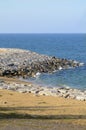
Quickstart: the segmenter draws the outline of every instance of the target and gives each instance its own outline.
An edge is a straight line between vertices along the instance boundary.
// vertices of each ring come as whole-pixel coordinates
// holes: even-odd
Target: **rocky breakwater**
[[[4,49],[0,49],[0,76],[8,76],[6,77],[20,76],[24,78],[31,77],[31,76],[34,77],[38,72],[41,73],[47,73],[52,72],[56,70],[67,69],[71,67],[77,67],[83,65],[82,63],[77,62],[73,60],[62,59],[54,57],[43,55],[30,51],[19,49],[6,49],[2,48]]]

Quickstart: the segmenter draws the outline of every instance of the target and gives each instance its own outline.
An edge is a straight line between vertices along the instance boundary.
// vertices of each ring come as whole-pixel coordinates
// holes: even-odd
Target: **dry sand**
[[[69,124],[73,125],[73,130],[79,129],[77,128],[80,126],[81,126],[80,130],[85,130],[86,126],[86,101],[80,101],[72,99],[66,99],[61,97],[45,96],[37,96],[32,94],[26,93],[20,93],[8,90],[2,90],[1,88],[0,93],[0,117],[2,117],[2,119],[13,118],[17,118],[21,119],[24,118],[28,118],[30,121],[31,119],[29,118],[41,119],[43,119],[44,125],[45,124],[49,121],[45,121],[44,120],[44,119],[46,120],[46,118],[49,119],[53,119],[52,122],[55,118],[55,121],[57,121],[57,125],[59,121],[59,130],[61,130],[60,127],[62,123],[63,128],[62,129],[65,127],[65,130],[68,130],[68,125],[70,126]],[[2,77],[0,79],[5,81],[6,82],[14,82],[26,84],[31,84],[31,83],[26,82],[15,79]],[[55,122],[53,122],[52,129],[53,130],[55,123]],[[40,122],[38,119],[38,123]],[[34,125],[34,121],[32,121],[33,123]],[[4,129],[7,130],[7,129],[8,128]],[[65,124],[66,122],[66,126]],[[45,129],[47,130],[47,128]],[[24,130],[23,128],[22,130]],[[26,121],[27,123],[27,120]]]

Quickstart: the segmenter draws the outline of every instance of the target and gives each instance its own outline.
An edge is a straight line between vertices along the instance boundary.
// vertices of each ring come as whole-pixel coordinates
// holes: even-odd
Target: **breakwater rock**
[[[24,78],[33,76],[31,77],[33,77],[38,73],[47,73],[52,72],[56,70],[67,69],[71,67],[76,67],[81,66],[84,64],[75,61],[73,60],[62,59],[54,57],[43,55],[30,51],[19,49],[6,49],[2,48],[4,49],[0,49],[0,76],[5,76],[9,77],[18,76],[22,76]]]

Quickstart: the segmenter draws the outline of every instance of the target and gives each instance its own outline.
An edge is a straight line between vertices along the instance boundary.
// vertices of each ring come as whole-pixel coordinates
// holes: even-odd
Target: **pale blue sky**
[[[0,0],[0,33],[86,33],[86,0]]]

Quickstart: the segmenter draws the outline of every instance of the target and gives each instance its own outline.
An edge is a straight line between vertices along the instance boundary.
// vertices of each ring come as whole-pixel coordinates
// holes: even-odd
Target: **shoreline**
[[[59,97],[61,96],[44,95],[40,95],[32,93],[28,93],[24,92],[24,93],[12,90],[6,89],[0,89],[0,117],[3,118],[13,118],[18,117],[16,118],[37,119],[71,119],[85,119],[86,121],[86,101],[82,101],[69,98]],[[10,83],[11,85],[15,83],[15,84],[19,84],[20,86],[24,84],[25,86],[28,85],[31,87],[32,83],[28,83],[21,81],[20,81],[16,79],[11,79],[5,78],[5,82]]]
[[[15,91],[20,93],[24,93],[28,94],[30,93],[35,95],[36,96],[49,96],[58,97],[62,97],[68,99],[74,99],[84,101],[86,101],[86,90],[82,91],[84,90],[74,89],[73,89],[67,86],[68,87],[51,87],[40,85],[35,83],[22,80],[21,80],[14,78],[0,77],[0,89],[10,90]]]
[[[25,82],[19,84],[14,82],[12,83],[10,83],[10,78],[17,78],[21,77],[22,79],[26,79],[30,77],[35,77],[35,76],[40,74],[41,73],[49,73],[58,70],[65,69],[69,69],[70,67],[75,68],[81,66],[83,66],[83,63],[76,62],[78,61],[64,59],[53,57],[48,56],[39,54],[35,52],[20,49],[4,48],[0,48],[0,63],[1,61],[0,68],[0,76],[4,77],[8,77],[9,83],[5,82],[6,81],[1,81],[0,85],[0,89],[5,89],[10,90],[17,91],[21,93],[32,93],[36,95],[53,96],[57,96],[59,97],[70,98],[85,101],[86,101],[86,93],[85,89],[84,91],[76,89],[73,89],[69,87],[47,87],[49,86],[44,87],[43,85],[35,84],[37,83],[32,83],[28,85],[24,84]]]

